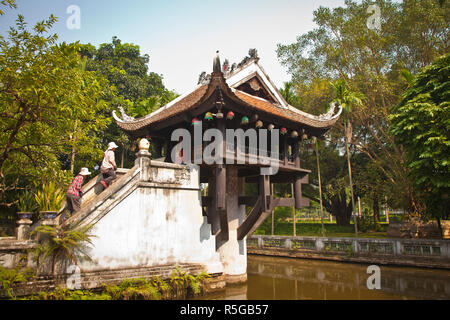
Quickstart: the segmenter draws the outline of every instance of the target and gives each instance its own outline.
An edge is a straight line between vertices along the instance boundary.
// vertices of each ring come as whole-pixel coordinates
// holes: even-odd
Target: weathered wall
[[[218,273],[223,271],[219,256],[215,250],[215,238],[211,234],[210,226],[202,215],[199,182],[199,169],[197,165],[189,167],[153,162],[149,169],[136,185],[134,190],[111,208],[108,213],[92,213],[88,220],[96,221],[96,214],[102,217],[94,224],[93,231],[94,237],[89,252],[93,262],[84,262],[80,265],[82,270],[87,271],[172,264],[177,263],[196,263],[204,265],[208,273]]]
[[[21,241],[11,237],[6,238],[0,238],[0,266],[6,268],[14,268],[20,266],[35,267],[32,257],[30,255],[29,251],[34,248],[38,244],[33,241]]]

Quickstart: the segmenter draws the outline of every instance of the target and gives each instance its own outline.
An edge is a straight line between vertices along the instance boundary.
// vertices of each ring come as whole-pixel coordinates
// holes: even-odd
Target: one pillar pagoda
[[[216,238],[216,249],[219,253],[228,282],[246,281],[246,237],[255,231],[273,211],[276,206],[294,206],[298,209],[304,206],[309,206],[309,200],[302,196],[302,185],[308,183],[309,170],[301,168],[299,154],[300,141],[314,137],[321,138],[337,121],[342,109],[335,110],[333,105],[327,114],[316,116],[303,112],[288,104],[260,65],[256,50],[250,50],[249,55],[240,63],[231,66],[227,63],[221,64],[218,55],[214,58],[212,74],[202,73],[197,86],[194,90],[181,96],[154,112],[141,118],[134,119],[122,113],[122,120],[114,113],[116,124],[133,139],[151,136],[151,142],[156,150],[155,159],[167,162],[197,163],[200,167],[200,182],[208,185],[207,194],[200,197],[204,208],[203,212],[211,226],[212,233]],[[181,128],[189,131],[193,137],[198,132],[204,133],[209,129],[216,129],[223,134],[224,140],[220,142],[222,150],[220,154],[221,161],[206,161],[201,156],[210,142],[201,137],[201,146],[194,144],[195,138],[191,139],[191,152],[176,149],[179,141],[172,141],[172,132]],[[225,138],[228,129],[248,131],[250,129],[267,129],[267,136],[256,135],[257,145],[251,144],[251,134],[245,135],[243,148]],[[275,198],[271,192],[272,183],[294,183],[294,198]],[[244,195],[245,183],[258,183],[258,195]],[[279,135],[279,142],[273,150],[270,140],[275,132]],[[277,169],[273,172],[261,170],[274,164],[275,160]],[[261,145],[266,145],[268,150],[261,150]],[[267,139],[266,144],[261,144],[261,139]],[[246,207],[251,207],[247,215]]]

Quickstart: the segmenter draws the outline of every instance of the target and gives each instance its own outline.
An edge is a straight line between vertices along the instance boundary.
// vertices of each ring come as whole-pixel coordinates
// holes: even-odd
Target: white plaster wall
[[[139,187],[95,224],[92,231],[95,236],[89,253],[94,262],[85,262],[81,265],[83,270],[92,270],[150,266],[177,263],[199,263],[205,265],[209,273],[223,272],[223,267],[219,255],[215,250],[215,237],[211,235],[210,225],[206,221],[206,217],[202,216],[200,191],[196,189],[173,189],[157,187]],[[199,176],[194,172],[192,181],[194,185]],[[166,171],[161,172],[167,177],[173,177]]]
[[[238,201],[240,185],[236,167],[228,166],[226,179],[227,183],[226,192],[226,203],[229,232],[229,240],[221,245],[218,251],[224,268],[224,273],[227,275],[242,275],[247,273],[247,264],[246,237],[242,240],[237,240],[237,230],[239,226],[245,218],[245,205],[239,205]]]

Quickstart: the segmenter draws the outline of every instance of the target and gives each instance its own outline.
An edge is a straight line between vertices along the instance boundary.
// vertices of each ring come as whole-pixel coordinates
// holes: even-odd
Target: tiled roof
[[[259,97],[254,96],[239,90],[230,88],[226,83],[222,73],[212,73],[213,79],[210,83],[198,87],[189,94],[180,97],[165,106],[150,114],[141,118],[130,120],[120,120],[115,116],[117,125],[122,129],[128,132],[135,132],[155,123],[164,121],[181,114],[186,111],[192,109],[201,104],[214,92],[215,88],[220,88],[226,96],[232,99],[235,103],[243,105],[258,112],[264,113],[304,126],[325,130],[331,128],[339,118],[339,114],[332,116],[325,117],[321,116],[314,116],[301,111],[291,106],[283,107]]]
[[[312,116],[312,115],[308,117],[300,112],[301,111],[297,112],[287,108],[283,108],[261,98],[253,96],[249,94],[239,90],[233,90],[236,96],[241,100],[245,102],[256,109],[291,121],[301,123],[301,124],[317,128],[328,128],[334,125],[337,119],[325,120],[321,120],[316,117]]]
[[[170,118],[183,112],[189,109],[198,103],[205,94],[209,85],[203,85],[173,104],[167,105],[148,115],[147,116],[130,121],[116,121],[117,125],[121,128],[126,131],[135,131],[140,129],[151,124]]]

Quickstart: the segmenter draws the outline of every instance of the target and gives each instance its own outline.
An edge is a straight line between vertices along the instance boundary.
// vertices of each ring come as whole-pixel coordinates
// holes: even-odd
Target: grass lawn
[[[334,223],[329,223],[324,223],[325,236],[330,237],[355,237],[354,228],[353,223],[349,226],[339,226]],[[303,221],[296,224],[296,236],[322,236],[321,222]],[[293,235],[293,222],[277,222],[274,227],[274,235],[291,236]],[[362,238],[386,238],[386,232],[388,225],[387,223],[379,223],[379,231],[358,232],[358,236]],[[271,222],[268,218],[263,225],[262,225],[256,230],[255,235],[271,235]]]

